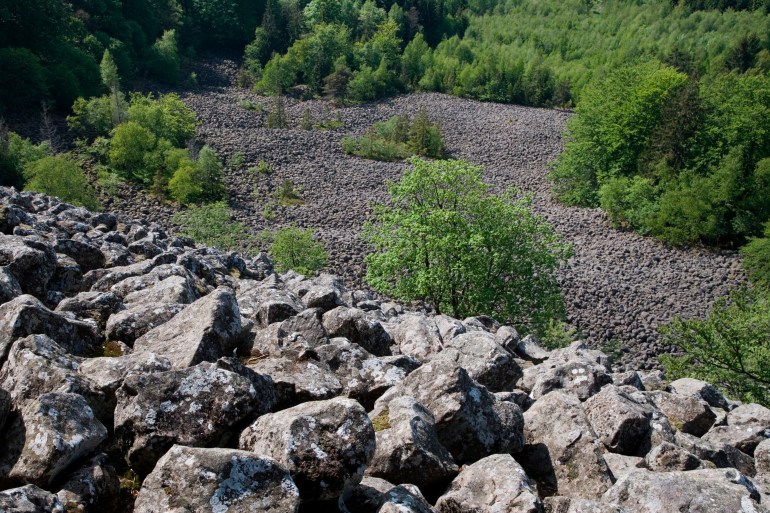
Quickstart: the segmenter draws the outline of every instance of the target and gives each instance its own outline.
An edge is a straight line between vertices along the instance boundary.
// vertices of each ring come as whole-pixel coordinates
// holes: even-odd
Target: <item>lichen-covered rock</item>
[[[678,395],[662,391],[645,392],[651,400],[666,416],[673,425],[681,431],[697,436],[701,436],[708,432],[717,417],[708,405],[688,395]]]
[[[18,236],[0,234],[0,264],[15,278],[23,293],[30,294],[39,298],[46,298],[46,287],[56,268],[56,253],[50,245],[35,241],[29,238]]]
[[[700,459],[711,463],[718,468],[735,468],[745,475],[751,475],[755,473],[753,459],[749,456],[731,445],[718,442],[714,443],[708,441],[683,432],[678,431],[675,435],[675,444],[693,454]]]
[[[20,295],[23,293],[20,284],[14,275],[4,266],[0,266],[0,304],[7,302]]]
[[[94,269],[105,267],[105,257],[98,247],[86,240],[64,239],[58,239],[54,247],[56,253],[64,254],[75,260],[84,273]]]
[[[302,300],[305,304],[307,308],[318,308],[322,313],[333,309],[339,306],[346,306],[341,297],[339,289],[330,285],[316,285],[309,288],[305,295],[302,296]]]
[[[645,461],[646,465],[650,470],[662,472],[679,471],[686,471],[704,468],[702,461],[693,454],[686,450],[678,446],[668,442],[664,442],[651,450],[645,457]]]
[[[734,469],[708,469],[683,472],[654,472],[639,470],[622,477],[604,494],[603,501],[616,504],[633,513],[710,513],[714,512],[747,513],[765,513],[769,510],[755,502],[761,497],[753,484],[744,476]]]
[[[144,480],[134,506],[134,513],[158,513],[174,511],[183,511],[191,513],[247,513],[270,512],[292,513],[297,511],[300,503],[299,492],[287,470],[274,460],[250,452],[232,449],[196,448],[174,445],[158,462],[153,471]]]
[[[304,309],[298,297],[289,291],[285,290],[269,288],[258,289],[259,295],[254,299],[256,306],[253,310],[253,320],[257,321],[260,326],[265,327],[273,323],[283,321],[299,313]]]
[[[116,313],[110,316],[106,323],[105,336],[107,340],[123,342],[130,346],[139,338],[155,328],[162,325],[170,320],[185,308],[185,304],[173,303],[152,303],[146,304],[133,305],[129,308]]]
[[[685,396],[692,397],[697,400],[706,402],[710,406],[716,408],[728,409],[728,403],[723,394],[710,384],[703,381],[691,378],[682,378],[674,381],[669,384],[670,391],[675,394]]]
[[[74,259],[65,255],[57,254],[56,269],[47,284],[48,293],[47,298],[51,297],[51,292],[58,292],[64,294],[71,294],[79,291],[83,277],[83,273],[80,267]]]
[[[377,513],[384,501],[385,494],[396,486],[383,479],[368,476],[364,476],[361,482],[347,487],[338,501],[345,509],[351,513]]]
[[[120,485],[116,471],[105,454],[99,454],[73,473],[57,493],[58,497],[64,505],[68,512],[74,511],[88,513],[96,513],[116,511],[118,506],[118,497],[120,490]]]
[[[521,454],[517,454],[517,461],[522,464],[528,475],[538,483],[538,491],[541,496],[562,495],[591,499],[598,499],[612,484],[611,475],[602,455],[601,445],[591,426],[580,402],[574,395],[559,391],[554,391],[537,400],[524,414],[524,421],[527,444]]]
[[[442,350],[443,342],[436,322],[432,319],[417,314],[406,314],[399,317],[396,325],[388,330],[401,353],[412,357],[421,362],[425,362],[433,355]]]
[[[632,513],[622,509],[619,506],[597,501],[577,498],[573,498],[561,496],[552,496],[544,498],[545,513]]]
[[[424,497],[418,487],[410,484],[403,484],[392,488],[383,495],[383,503],[377,511],[380,513],[435,513],[435,511]]]
[[[169,321],[146,333],[134,342],[134,350],[139,351],[150,352],[169,358],[174,368],[183,368],[192,366],[204,361],[215,361],[220,357],[230,355],[239,342],[241,331],[241,318],[235,296],[230,290],[220,288],[188,306]]]
[[[287,467],[299,490],[303,501],[328,500],[339,496],[345,487],[359,482],[374,453],[375,447],[375,432],[365,410],[354,399],[336,398],[330,400],[309,402],[275,413],[264,415],[242,432],[239,444],[240,448],[271,457]]]
[[[758,444],[754,452],[754,456],[757,474],[770,474],[770,439],[766,439]],[[2,426],[1,421],[0,426]],[[1,398],[0,402],[2,402]]]
[[[10,513],[66,513],[65,508],[57,496],[34,485],[30,484],[21,487],[0,491],[0,511]]]
[[[78,365],[78,372],[89,379],[98,389],[114,396],[115,391],[119,388],[126,376],[130,374],[149,374],[171,370],[171,362],[166,358],[158,356],[152,353],[135,352],[128,355],[116,357],[100,357],[85,359]]]
[[[445,483],[457,475],[459,469],[446,448],[442,446],[438,439],[432,414],[411,397],[399,397],[389,402],[386,410],[372,421],[376,431],[376,451],[367,471],[367,475],[384,479],[396,484],[410,483],[422,488],[430,487]]]
[[[36,400],[28,402],[14,418],[10,419],[4,433],[0,437],[0,446],[6,449],[0,456],[0,487],[4,481],[21,481],[46,486],[55,480],[64,469],[77,460],[88,455],[107,438],[107,430],[96,418],[84,398],[78,394],[64,393],[50,393],[39,396]]]
[[[730,445],[749,455],[753,454],[755,447],[764,440],[770,438],[770,410],[760,405],[751,403],[739,406],[728,413],[726,420],[726,425],[714,426],[702,438],[706,441],[716,444],[723,444]]]
[[[471,378],[483,385],[493,392],[510,391],[522,375],[521,370],[510,353],[499,344],[495,336],[486,332],[476,331],[458,335],[445,343],[444,350],[435,356],[433,360],[445,360],[454,362],[465,369]]]
[[[125,450],[126,460],[134,470],[143,475],[151,471],[158,459],[175,443],[193,446],[203,446],[222,443],[234,426],[254,415],[265,412],[255,411],[259,403],[256,396],[263,391],[257,391],[250,380],[233,372],[219,368],[214,364],[205,362],[191,368],[151,374],[136,374],[127,376],[116,393],[117,405],[115,412],[115,433]]]
[[[50,310],[34,297],[30,295],[24,294],[0,306],[0,365],[6,359],[12,343],[17,339],[36,334],[47,335],[65,350],[73,355],[86,356],[96,351],[99,346],[99,338],[96,328],[92,324],[67,318]]]
[[[356,308],[338,307],[325,313],[322,319],[323,325],[330,338],[339,337],[344,337],[357,344],[376,356],[387,356],[391,354],[390,348],[392,340],[379,321],[370,317],[362,310]]]
[[[541,364],[529,370],[535,376],[535,381],[531,388],[531,395],[536,400],[555,390],[561,390],[575,394],[581,400],[585,400],[589,397],[599,392],[604,385],[611,383],[612,379],[609,370],[607,357],[597,351],[588,350],[582,343],[575,342],[570,347],[553,351],[550,358]]]
[[[630,456],[607,452],[603,456],[607,465],[611,472],[613,477],[616,479],[638,468],[646,468],[644,458],[635,456]]]
[[[323,363],[308,359],[293,360],[286,358],[264,358],[246,362],[247,367],[258,373],[270,376],[274,384],[277,401],[277,405],[279,409],[290,407],[306,401],[313,401],[333,398],[341,394],[343,390],[342,385],[332,371]]]
[[[533,490],[533,486],[523,469],[509,454],[497,454],[482,459],[471,465],[464,467],[460,473],[452,482],[447,492],[438,499],[435,510],[439,513],[474,513],[484,511],[495,511],[517,513],[542,513],[543,507],[540,499]]]
[[[399,384],[388,390],[375,404],[375,415],[384,410],[390,401],[398,397],[411,396],[428,409],[434,417],[439,440],[449,451],[458,464],[471,463],[494,453],[513,453],[522,449],[524,442],[522,410],[514,403],[499,401],[487,389],[471,379],[463,368],[449,361],[430,361],[411,373]]]
[[[279,322],[273,323],[264,328],[256,330],[253,341],[246,342],[238,348],[239,354],[255,356],[294,357],[305,351],[327,343],[329,339],[321,322],[321,311],[317,309],[306,309],[298,314]]]
[[[118,296],[110,292],[106,293],[94,292],[82,292],[71,298],[66,298],[57,305],[55,312],[61,314],[70,314],[81,319],[85,318],[94,320],[103,329],[109,317],[124,307]]]

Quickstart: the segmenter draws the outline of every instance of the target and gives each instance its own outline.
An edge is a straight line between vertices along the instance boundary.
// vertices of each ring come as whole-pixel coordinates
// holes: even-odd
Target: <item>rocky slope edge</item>
[[[770,471],[770,409],[728,401],[709,384],[687,378],[667,384],[658,371],[611,373],[608,357],[579,343],[548,353],[533,340],[484,316],[461,320],[410,311],[345,286],[334,276],[276,275],[264,255],[251,260],[192,244],[147,222],[128,222],[108,213],[92,213],[41,195],[0,188],[0,491],[0,512],[225,512],[286,511],[400,512],[627,513],[763,512]],[[119,475],[130,477],[129,466],[138,477],[136,494],[121,493]]]

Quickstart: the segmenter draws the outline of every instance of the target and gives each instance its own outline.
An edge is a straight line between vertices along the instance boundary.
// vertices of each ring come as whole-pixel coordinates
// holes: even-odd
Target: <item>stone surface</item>
[[[338,307],[323,314],[323,326],[330,337],[344,337],[354,343],[358,344],[366,350],[376,356],[386,356],[391,354],[390,347],[392,343],[391,337],[383,328],[379,321],[370,317],[362,310],[356,308]]]
[[[703,440],[717,444],[731,445],[749,455],[753,454],[755,447],[764,440],[770,438],[770,410],[758,404],[744,404],[729,412],[726,419],[726,425],[713,427],[703,436]]]
[[[493,392],[510,391],[522,375],[521,370],[510,353],[501,346],[494,335],[484,332],[469,332],[457,336],[445,343],[444,350],[435,356],[433,360],[445,360],[456,363],[467,371],[470,377]]]
[[[646,393],[652,401],[666,416],[677,429],[695,436],[703,436],[715,422],[716,416],[708,405],[688,395],[677,395],[661,391],[654,391]]]
[[[274,460],[245,451],[232,449],[196,448],[174,445],[158,462],[154,469],[144,481],[137,497],[134,509],[134,513],[158,513],[166,511],[205,512],[220,513],[297,512],[300,503],[299,492],[287,470]]]
[[[68,512],[74,511],[92,513],[110,512],[118,510],[118,496],[120,492],[120,483],[115,469],[110,463],[108,457],[104,454],[99,454],[73,473],[57,493],[58,498],[64,505]]]
[[[435,510],[439,513],[473,513],[483,511],[497,512],[534,513],[542,513],[543,506],[540,499],[533,490],[533,485],[520,465],[509,454],[489,456],[463,468],[461,472],[452,482],[447,492],[438,499]]]
[[[584,345],[580,343],[575,343],[570,347],[553,351],[550,358],[545,362],[537,366],[534,383],[531,389],[531,395],[535,400],[555,390],[562,390],[575,394],[579,399],[584,400],[598,392],[605,385],[611,383],[612,379],[607,364],[606,356],[601,357],[598,352],[590,350]]]
[[[443,346],[442,338],[435,320],[417,314],[406,314],[398,317],[398,323],[388,330],[401,353],[412,357],[422,362],[426,361],[433,355],[442,350]]]
[[[650,470],[662,472],[679,471],[686,471],[704,468],[702,461],[693,454],[678,446],[668,442],[664,442],[651,450],[645,457],[645,461],[646,465]]]
[[[0,491],[0,511],[11,513],[67,513],[64,506],[57,496],[31,484],[21,487]]]
[[[325,364],[308,359],[294,360],[287,358],[266,358],[247,361],[247,366],[256,372],[269,376],[273,381],[277,398],[277,407],[281,409],[293,406],[306,401],[329,399],[340,395],[343,390],[343,386],[331,370]]]
[[[375,451],[375,432],[365,411],[354,399],[336,398],[330,400],[309,402],[274,413],[263,415],[242,432],[239,443],[240,448],[271,457],[287,468],[298,487],[303,501],[328,500],[340,496],[345,488],[359,482]]]

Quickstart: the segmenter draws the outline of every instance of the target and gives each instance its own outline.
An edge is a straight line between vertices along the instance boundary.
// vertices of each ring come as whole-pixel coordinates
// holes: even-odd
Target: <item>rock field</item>
[[[533,208],[552,222],[559,233],[574,246],[575,255],[559,274],[570,321],[591,347],[604,347],[610,341],[618,341],[624,350],[617,369],[651,369],[657,366],[655,356],[675,349],[661,345],[656,327],[676,316],[704,316],[715,299],[725,294],[743,278],[735,252],[695,248],[675,249],[636,234],[612,229],[601,210],[567,207],[552,201],[546,176],[548,163],[557,156],[562,146],[562,132],[569,112],[486,103],[437,94],[405,95],[362,106],[336,108],[326,101],[285,99],[292,129],[264,129],[273,100],[234,87],[235,64],[227,60],[201,64],[198,75],[201,86],[195,91],[182,91],[183,100],[199,114],[201,138],[213,144],[226,159],[237,151],[245,155],[245,165],[227,176],[237,217],[258,231],[291,223],[315,228],[331,253],[329,271],[339,275],[350,286],[362,287],[364,244],[356,237],[374,202],[386,199],[386,180],[397,180],[407,165],[372,161],[345,155],[338,144],[342,136],[362,134],[372,124],[400,113],[412,114],[424,107],[431,118],[441,122],[450,156],[485,165],[485,178],[499,190],[513,186],[533,195]],[[129,193],[124,199],[108,203],[108,208],[167,224],[173,209]],[[304,206],[275,208],[275,221],[264,221],[264,206],[273,200],[272,192],[286,178],[303,187]],[[345,128],[323,131],[298,129],[305,109],[310,109],[316,121],[341,117]],[[258,175],[245,170],[263,160],[275,170],[271,175]],[[238,102],[249,99],[265,107],[263,112],[243,109]]]
[[[190,239],[170,235],[158,223],[128,220],[67,205],[54,198],[0,187],[0,513],[257,513],[770,513],[770,409],[728,400],[709,383],[687,378],[668,383],[660,370],[613,372],[608,356],[577,341],[562,349],[547,352],[533,340],[485,316],[460,319],[409,310],[359,289],[349,289],[333,274],[307,278],[291,271],[277,276],[264,253],[252,259],[195,245]]]

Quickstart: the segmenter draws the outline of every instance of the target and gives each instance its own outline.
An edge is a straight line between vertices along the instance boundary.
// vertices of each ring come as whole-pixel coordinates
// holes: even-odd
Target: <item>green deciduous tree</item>
[[[162,95],[156,100],[151,94],[144,96],[135,92],[131,96],[128,111],[128,118],[149,130],[157,137],[165,138],[177,147],[184,146],[187,142],[194,138],[197,122],[195,113],[183,103],[177,94],[173,93]]]
[[[302,229],[295,226],[291,226],[266,235],[266,237],[272,240],[271,253],[277,272],[284,272],[290,269],[302,274],[310,274],[324,267],[328,259],[328,255],[322,243],[314,239],[313,229]]]
[[[181,226],[180,234],[191,238],[197,243],[214,247],[224,250],[238,250],[253,254],[257,252],[257,241],[246,225],[231,218],[227,204],[222,201],[198,206],[193,206],[174,215],[172,220]]]
[[[224,199],[226,195],[223,173],[223,166],[216,153],[210,146],[204,146],[199,153],[197,161],[193,163],[188,160],[181,160],[178,168],[174,173],[168,184],[168,188],[172,198],[181,203],[186,204],[218,201]]]
[[[515,197],[515,190],[499,196],[489,194],[490,186],[481,180],[482,168],[461,160],[430,161],[412,158],[413,168],[405,173],[400,182],[388,184],[392,205],[377,207],[374,218],[365,224],[363,237],[374,249],[366,258],[368,283],[377,290],[403,300],[424,299],[433,304],[437,311],[461,318],[471,315],[488,314],[528,331],[543,332],[550,320],[564,316],[563,302],[556,280],[556,269],[570,254],[571,249],[556,236],[547,221],[533,214],[528,207],[529,199]]]
[[[65,201],[91,209],[95,209],[99,207],[95,192],[89,183],[82,169],[69,154],[60,154],[53,156],[47,156],[29,163],[24,167],[24,175],[26,179],[25,190],[35,191],[58,197]]]

